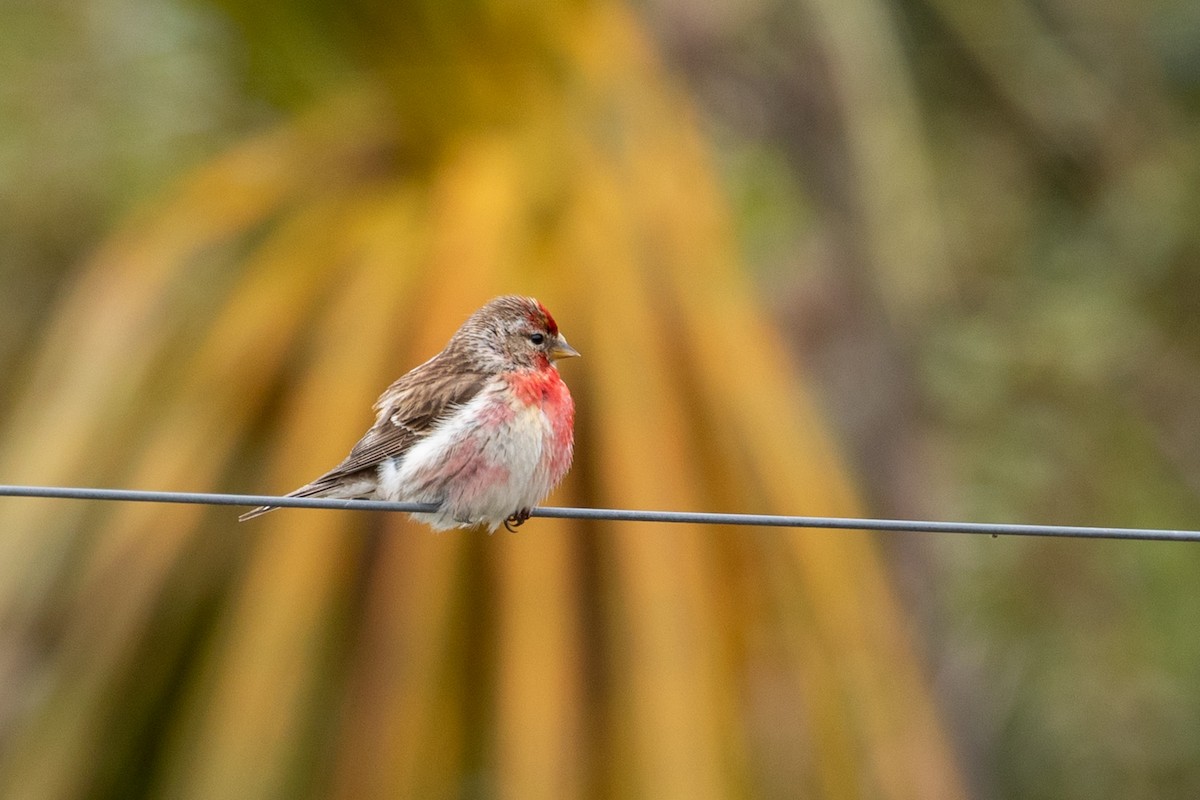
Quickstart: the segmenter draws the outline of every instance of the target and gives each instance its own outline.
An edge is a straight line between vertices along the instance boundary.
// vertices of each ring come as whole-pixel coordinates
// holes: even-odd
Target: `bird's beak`
[[[563,336],[559,334],[555,342],[548,352],[550,359],[555,360],[572,357],[578,357],[582,355],[571,346]]]

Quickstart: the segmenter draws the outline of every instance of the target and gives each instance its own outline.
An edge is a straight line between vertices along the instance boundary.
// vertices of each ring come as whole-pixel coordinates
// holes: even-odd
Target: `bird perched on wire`
[[[467,319],[440,353],[391,384],[376,402],[377,420],[341,464],[314,481],[289,493],[289,497],[353,498],[437,504],[437,511],[412,515],[438,530],[483,525],[493,532],[503,523],[509,530],[527,520],[531,510],[560,482],[572,463],[574,402],[554,362],[580,354],[568,344],[548,310],[533,297],[503,296],[490,301]],[[264,505],[240,516],[243,521],[274,509]]]

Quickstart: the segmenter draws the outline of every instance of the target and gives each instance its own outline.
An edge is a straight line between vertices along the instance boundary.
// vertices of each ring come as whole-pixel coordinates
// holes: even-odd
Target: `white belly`
[[[386,461],[379,468],[376,495],[382,499],[441,504],[439,512],[414,516],[439,529],[487,524],[493,531],[516,511],[536,506],[553,487],[542,456],[553,437],[552,425],[540,408],[521,404],[509,405],[495,392],[486,390],[447,419],[400,458]]]

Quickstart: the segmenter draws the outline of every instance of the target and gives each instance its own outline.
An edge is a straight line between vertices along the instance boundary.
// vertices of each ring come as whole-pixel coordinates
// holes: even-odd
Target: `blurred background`
[[[1075,0],[640,0],[239,3],[216,0],[4,0],[0,19],[0,483],[271,493],[288,491],[335,464],[372,420],[369,405],[388,382],[436,352],[468,313],[499,292],[543,298],[584,358],[562,366],[579,406],[576,467],[551,504],[1200,528],[1200,6],[1180,0],[1092,3]],[[1174,798],[1200,797],[1200,551],[1189,545],[532,522],[515,535],[441,534],[384,515],[288,510],[239,526],[233,510],[8,499],[0,502],[0,796],[25,798],[566,797]]]

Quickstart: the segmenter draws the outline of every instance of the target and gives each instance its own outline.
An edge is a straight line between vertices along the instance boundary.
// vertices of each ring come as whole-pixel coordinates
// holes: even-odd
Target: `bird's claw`
[[[531,513],[531,509],[521,509],[508,517],[504,522],[504,526],[509,532],[513,532],[530,518]]]

